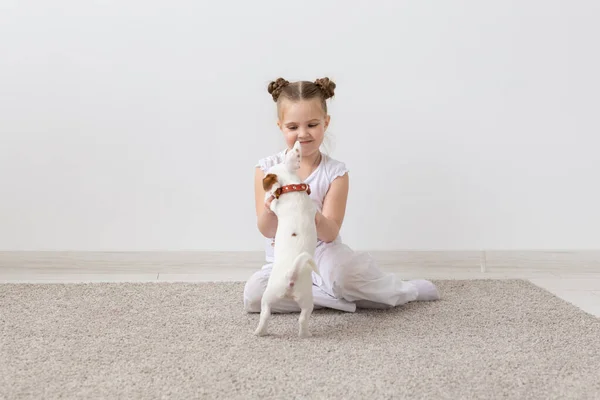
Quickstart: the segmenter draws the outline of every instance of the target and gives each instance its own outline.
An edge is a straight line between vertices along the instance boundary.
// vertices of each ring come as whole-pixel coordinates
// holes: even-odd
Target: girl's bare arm
[[[322,212],[317,214],[316,218],[317,228],[317,235],[319,239],[327,243],[334,241],[337,237],[341,228],[345,214],[349,188],[349,177],[346,173],[332,182],[324,200]]]
[[[267,238],[271,238],[275,237],[277,226],[277,216],[265,204],[265,193],[262,182],[264,175],[263,171],[259,168],[256,168],[255,173],[255,202],[257,221],[257,226],[262,235]]]

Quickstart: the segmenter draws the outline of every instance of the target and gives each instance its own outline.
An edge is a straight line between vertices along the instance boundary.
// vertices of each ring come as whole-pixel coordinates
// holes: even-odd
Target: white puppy
[[[270,208],[278,216],[278,224],[275,237],[274,252],[274,262],[267,286],[261,301],[261,311],[259,325],[254,334],[261,336],[266,334],[267,323],[271,313],[271,305],[279,299],[288,298],[295,300],[301,309],[299,320],[299,337],[306,337],[311,336],[308,326],[308,321],[314,307],[312,291],[312,271],[319,273],[313,258],[317,243],[317,237],[315,220],[316,208],[309,196],[310,188],[299,179],[296,172],[299,167],[302,154],[300,143],[296,142],[292,150],[287,153],[284,163],[272,167],[263,180],[263,185],[267,198],[273,196]]]

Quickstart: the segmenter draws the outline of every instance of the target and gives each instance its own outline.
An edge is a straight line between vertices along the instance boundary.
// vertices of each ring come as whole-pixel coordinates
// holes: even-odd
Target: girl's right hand
[[[270,207],[273,199],[274,198],[270,196],[268,197],[267,197],[264,204],[266,209],[268,213],[273,214],[274,214]]]

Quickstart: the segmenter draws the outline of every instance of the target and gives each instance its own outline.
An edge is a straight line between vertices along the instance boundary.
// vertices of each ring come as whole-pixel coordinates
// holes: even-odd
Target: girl
[[[284,136],[287,148],[279,153],[259,160],[255,173],[255,198],[258,229],[266,239],[266,264],[249,279],[244,288],[244,307],[247,312],[260,312],[262,294],[266,288],[273,262],[273,240],[277,227],[277,218],[266,203],[262,180],[270,167],[284,161],[284,156],[297,140],[301,143],[303,156],[298,174],[300,179],[310,186],[312,199],[317,207],[316,222],[318,241],[315,257],[321,276],[313,275],[313,292],[315,309],[324,307],[352,312],[358,308],[390,308],[412,301],[438,300],[439,296],[437,289],[431,282],[425,280],[401,281],[393,273],[383,273],[371,256],[365,253],[356,253],[341,241],[339,233],[344,218],[349,187],[348,171],[344,163],[323,154],[319,150],[330,121],[325,100],[334,96],[335,83],[327,78],[318,79],[314,82],[302,81],[290,83],[282,77],[268,84],[268,90],[277,104],[278,125]],[[298,305],[291,299],[282,301],[272,307],[272,312],[300,312]]]

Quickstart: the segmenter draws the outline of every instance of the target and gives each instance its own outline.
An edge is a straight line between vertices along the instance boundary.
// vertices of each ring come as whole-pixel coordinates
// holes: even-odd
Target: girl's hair
[[[321,106],[325,114],[327,114],[327,109],[326,100],[334,96],[334,92],[336,84],[326,77],[318,79],[313,82],[307,81],[300,81],[291,83],[282,78],[279,78],[268,85],[268,91],[272,96],[273,100],[277,103],[278,113],[279,114],[281,102],[282,99],[287,99],[292,101],[307,100],[319,98],[321,102]]]

